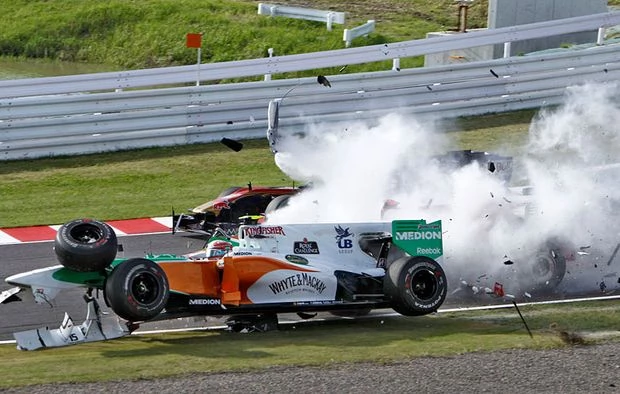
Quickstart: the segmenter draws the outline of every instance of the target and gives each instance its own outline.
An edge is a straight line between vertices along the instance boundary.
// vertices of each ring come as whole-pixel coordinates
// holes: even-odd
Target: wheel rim
[[[438,286],[437,279],[434,272],[424,269],[416,272],[411,276],[410,283],[410,288],[412,293],[418,298],[422,300],[427,300],[432,299],[437,290]]]
[[[159,285],[156,277],[152,273],[143,272],[138,275],[132,280],[131,287],[131,293],[134,299],[138,302],[142,304],[149,304],[153,302],[157,299],[159,292]]]
[[[97,242],[103,238],[103,233],[101,229],[96,226],[88,224],[84,224],[74,227],[70,232],[71,238],[83,244],[91,244]]]
[[[553,260],[549,257],[545,256],[539,256],[536,261],[532,269],[532,271],[536,277],[542,280],[546,280],[552,276],[554,264]]]

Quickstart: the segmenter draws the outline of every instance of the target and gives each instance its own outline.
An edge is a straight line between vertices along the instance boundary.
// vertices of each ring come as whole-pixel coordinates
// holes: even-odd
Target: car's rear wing
[[[268,122],[267,137],[269,144],[270,148],[274,154],[278,152],[276,146],[279,139],[278,127],[279,119],[279,107],[282,99],[274,99],[269,102],[268,109]]]
[[[442,231],[442,225],[440,220],[428,224],[425,220],[394,220],[392,223],[392,235],[393,243],[412,256],[425,256],[437,261],[443,254]]]

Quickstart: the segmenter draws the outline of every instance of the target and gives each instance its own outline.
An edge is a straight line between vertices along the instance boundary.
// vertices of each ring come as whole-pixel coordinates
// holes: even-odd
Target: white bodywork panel
[[[13,333],[14,337],[17,343],[17,348],[21,350],[34,350],[53,347],[61,347],[81,343],[108,340],[122,337],[130,334],[131,330],[127,327],[122,325],[116,316],[107,316],[103,317],[96,300],[93,298],[87,298],[87,315],[85,321],[80,325],[75,325],[71,317],[66,312],[63,321],[59,328],[55,329],[50,329],[46,327]]]

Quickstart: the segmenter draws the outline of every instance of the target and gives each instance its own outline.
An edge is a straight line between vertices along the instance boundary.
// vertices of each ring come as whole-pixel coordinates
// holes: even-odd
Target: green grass
[[[185,48],[185,34],[203,32],[203,62],[215,62],[266,57],[268,48],[274,48],[276,56],[344,48],[343,30],[361,25],[370,19],[376,20],[376,30],[367,37],[354,40],[353,47],[424,38],[428,32],[458,29],[458,7],[453,0],[361,0],[353,2],[322,0],[300,0],[271,2],[347,13],[345,25],[334,24],[332,32],[327,30],[325,23],[285,18],[272,18],[257,14],[257,0],[144,0],[136,1],[114,0],[107,1],[61,0],[48,1],[40,0],[0,0],[0,6],[3,12],[3,23],[0,32],[0,55],[77,62],[97,63],[120,69],[134,69],[196,63],[196,50]],[[468,29],[487,27],[488,0],[477,0],[468,10]],[[390,68],[389,64],[352,65],[346,72],[365,71]],[[400,65],[404,68],[423,65],[422,57],[412,59],[403,59]],[[289,75],[317,75],[313,70]],[[609,5],[620,5],[620,0],[608,0]]]
[[[294,181],[281,172],[275,164],[265,140],[244,141],[244,148],[239,152],[233,152],[219,143],[194,145],[72,157],[1,162],[0,170],[0,228],[44,224],[60,224],[77,217],[91,217],[104,220],[165,216],[170,215],[172,209],[183,212],[215,197],[222,190],[231,186],[242,186],[248,184],[274,186],[293,185]],[[528,126],[534,111],[523,111],[507,114],[453,120],[443,125],[453,141],[452,149],[475,149],[514,154],[519,152],[527,136]]]
[[[11,1],[1,0],[0,5],[3,11],[3,27],[0,33],[0,55],[106,64],[115,68],[130,69],[191,64],[196,63],[196,50],[185,48],[185,34],[203,32],[203,62],[214,62],[266,57],[268,48],[274,48],[276,56],[344,48],[343,30],[363,24],[369,19],[377,20],[376,31],[365,38],[357,38],[352,46],[359,46],[423,38],[427,32],[456,28],[458,9],[451,0],[416,1],[394,0],[389,1],[369,0],[336,3],[324,0],[278,2],[347,13],[346,25],[334,25],[332,32],[327,30],[325,23],[285,18],[272,18],[256,14],[258,1],[246,0],[150,0],[132,1],[114,0],[105,2],[74,0],[37,1],[23,0]],[[480,0],[469,12],[469,24],[472,28],[484,26],[486,22],[487,0]],[[354,72],[360,69],[385,69],[386,65],[376,64],[363,66],[351,66],[347,72]],[[402,67],[420,66],[422,58],[403,60]]]
[[[184,333],[131,336],[123,339],[34,352],[19,352],[12,346],[0,346],[0,368],[11,373],[4,376],[0,383],[0,389],[34,384],[135,379],[146,379],[204,372],[248,371],[280,366],[325,366],[337,363],[370,361],[383,363],[396,362],[422,356],[444,356],[475,352],[522,348],[545,349],[569,346],[559,335],[560,331],[576,333],[586,330],[591,334],[617,329],[620,322],[620,305],[613,302],[598,302],[550,306],[522,306],[521,310],[533,334],[531,339],[514,309],[494,311],[446,313],[414,318],[397,317],[331,321],[283,327],[280,331],[264,333],[236,334],[219,331],[203,331]],[[586,344],[596,343],[589,335],[581,334]]]

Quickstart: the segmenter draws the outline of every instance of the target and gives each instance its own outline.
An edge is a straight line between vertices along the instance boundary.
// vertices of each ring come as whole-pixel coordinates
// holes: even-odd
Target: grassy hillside
[[[377,22],[376,32],[353,43],[357,46],[422,38],[427,32],[456,28],[458,10],[451,0],[390,0],[369,0],[337,2],[323,0],[274,2],[343,12],[347,13],[346,25],[334,25],[333,31],[327,31],[325,23],[283,18],[272,18],[256,14],[259,1],[243,0],[143,0],[137,1],[113,0],[104,2],[91,0],[17,1],[0,0],[4,18],[0,32],[0,55],[107,64],[115,68],[132,69],[196,63],[196,51],[185,47],[185,34],[191,32],[203,32],[203,63],[246,59],[267,56],[267,49],[273,47],[276,55],[284,55],[344,48],[342,37],[344,28],[352,28],[374,18]],[[478,27],[486,25],[487,0],[479,0],[470,10],[469,26]],[[411,64],[420,65],[420,59]]]
[[[345,25],[334,25],[333,31],[327,31],[325,23],[285,18],[273,18],[256,14],[259,1],[251,0],[113,0],[108,1],[84,0],[0,0],[3,18],[0,34],[0,56],[35,58],[104,64],[116,69],[135,69],[196,63],[196,50],[185,48],[185,35],[190,32],[203,32],[203,62],[215,62],[246,59],[268,56],[267,48],[274,48],[276,56],[344,48],[343,29],[357,26],[371,19],[377,20],[376,31],[367,37],[355,40],[352,46],[359,46],[423,38],[427,32],[449,30],[458,28],[458,7],[453,0],[363,0],[349,1],[307,0],[273,1],[268,3],[282,4],[343,12],[347,14]],[[476,0],[468,10],[468,28],[486,27],[488,0]],[[377,64],[349,67],[347,72],[366,71],[386,67]],[[403,60],[402,68],[422,65],[422,58]],[[609,5],[620,5],[620,0],[609,0]]]

